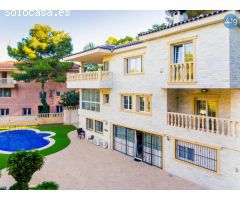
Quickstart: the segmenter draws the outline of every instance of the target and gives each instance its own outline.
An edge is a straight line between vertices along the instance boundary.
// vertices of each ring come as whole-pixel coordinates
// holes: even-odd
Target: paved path
[[[54,181],[60,184],[60,189],[203,189],[202,187],[181,178],[174,176],[170,176],[164,171],[160,169],[141,162],[136,162],[130,157],[115,151],[103,149],[90,143],[85,140],[79,140],[76,136],[76,132],[68,134],[72,142],[66,149],[47,157],[43,168],[35,174],[30,184],[35,185],[43,181]],[[0,186],[9,186],[14,183],[13,179],[9,176],[4,169],[0,181]]]

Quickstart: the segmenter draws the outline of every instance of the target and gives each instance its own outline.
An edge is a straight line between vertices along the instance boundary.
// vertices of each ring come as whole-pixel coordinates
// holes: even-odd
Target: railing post
[[[101,68],[98,68],[98,80],[101,81],[102,79],[102,72]]]
[[[228,131],[227,135],[230,136],[231,136],[231,124],[229,119],[228,122],[228,130],[226,131]]]

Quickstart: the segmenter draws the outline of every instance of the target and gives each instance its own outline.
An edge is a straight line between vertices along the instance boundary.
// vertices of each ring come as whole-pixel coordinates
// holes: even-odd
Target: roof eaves
[[[219,11],[215,11],[211,13],[205,14],[200,15],[192,18],[187,19],[183,21],[181,21],[177,23],[171,24],[164,27],[159,28],[159,29],[148,31],[138,34],[138,36],[142,36],[157,32],[167,29],[181,25],[187,23],[198,20],[204,18],[218,14],[225,12],[227,11],[225,10],[217,10]]]
[[[65,58],[73,56],[79,54],[91,51],[97,49],[101,49],[108,50],[112,52],[117,49],[118,49],[130,46],[136,45],[142,43],[142,41],[141,40],[137,40],[137,41],[132,42],[116,46],[114,45],[107,45],[109,44],[98,46],[96,47],[91,49],[82,51],[80,52],[74,53],[64,57]]]
[[[142,41],[141,40],[137,40],[137,41],[132,42],[120,45],[114,47],[114,50],[121,48],[127,47],[135,45],[142,43]]]
[[[109,50],[111,51],[111,49],[107,47],[101,46],[97,46],[97,47],[90,49],[78,52],[65,56],[64,58],[70,57],[75,55],[83,53],[92,51],[96,49],[100,49]]]

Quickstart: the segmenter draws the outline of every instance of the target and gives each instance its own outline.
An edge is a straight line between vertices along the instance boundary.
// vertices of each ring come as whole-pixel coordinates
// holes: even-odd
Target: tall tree
[[[16,48],[9,46],[7,48],[9,56],[19,61],[15,65],[19,72],[12,72],[11,75],[13,78],[19,81],[29,82],[34,81],[41,83],[41,100],[43,107],[42,113],[48,112],[48,105],[46,101],[45,89],[45,85],[48,81],[59,82],[66,82],[66,72],[72,67],[73,63],[71,62],[63,62],[61,59],[72,52],[73,48],[70,35],[61,31],[52,29],[50,26],[46,25],[36,24],[29,32],[29,36],[25,37],[18,43]]]
[[[188,18],[192,18],[198,16],[202,14],[207,14],[212,12],[215,10],[166,10],[165,13],[167,15],[166,19],[169,24],[172,24],[173,22],[173,18],[172,20],[174,13],[176,13],[178,11],[182,12],[186,12],[186,13],[188,17]]]
[[[86,44],[83,48],[84,51],[90,50],[95,48],[96,46],[94,43],[90,42]]]
[[[106,44],[113,45],[120,45],[135,41],[139,39],[138,37],[134,37],[126,36],[124,38],[118,39],[111,36],[106,40]]]
[[[63,93],[65,94],[61,95],[61,101],[59,103],[65,107],[72,106],[78,106],[79,104],[79,92],[78,92],[74,90],[69,90],[71,91],[67,91]]]
[[[152,25],[152,27],[147,30],[150,31],[158,30],[168,25],[164,24],[166,23],[162,23],[160,24],[156,24]],[[141,32],[137,35],[139,35],[143,33],[145,33],[145,31],[143,32]]]
[[[113,45],[117,45],[118,39],[111,36],[106,40],[106,44]]]
[[[186,13],[188,16],[190,18],[198,16],[202,14],[206,14],[211,13],[215,10],[187,10]]]

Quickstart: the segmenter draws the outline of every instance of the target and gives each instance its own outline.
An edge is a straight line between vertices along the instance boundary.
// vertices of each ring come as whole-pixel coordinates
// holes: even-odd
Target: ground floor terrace
[[[69,134],[71,142],[69,146],[63,150],[54,154],[47,156],[44,167],[38,172],[34,176],[30,184],[35,185],[43,181],[55,181],[60,185],[60,189],[166,189],[205,189],[203,187],[162,170],[157,167],[153,167],[142,162],[135,162],[130,156],[126,156],[118,152],[107,149],[104,149],[85,140],[77,138],[76,130]],[[0,180],[0,186],[10,186],[14,182],[12,178],[8,176],[6,171],[3,169],[3,174]]]
[[[94,144],[102,146],[107,140],[108,148],[132,161],[138,160],[141,166],[147,165],[159,170],[159,173],[166,172],[194,182],[210,189],[240,189],[240,181],[239,168],[240,162],[239,158],[240,154],[239,146],[240,142],[239,137],[234,137],[225,135],[217,134],[213,132],[208,133],[197,130],[179,126],[172,126],[162,121],[162,129],[156,130],[152,130],[157,127],[147,128],[133,126],[130,121],[121,122],[110,119],[102,119],[98,116],[97,120],[87,112],[87,116],[79,115],[80,127],[85,130],[87,138],[92,138]],[[137,124],[136,118],[133,123]]]

